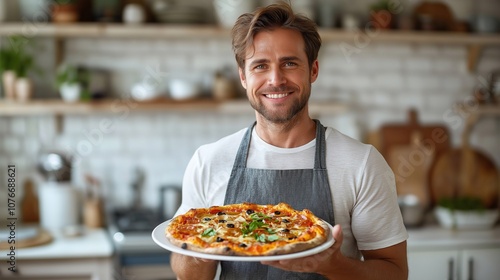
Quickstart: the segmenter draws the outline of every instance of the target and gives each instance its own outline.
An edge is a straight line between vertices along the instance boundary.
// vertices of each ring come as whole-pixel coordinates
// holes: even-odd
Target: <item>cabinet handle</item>
[[[470,280],[473,280],[474,276],[473,278],[474,272],[474,263],[473,258],[469,258],[468,265],[468,278],[466,279]]]
[[[453,280],[454,278],[454,260],[451,258],[450,257],[448,264],[448,280]]]

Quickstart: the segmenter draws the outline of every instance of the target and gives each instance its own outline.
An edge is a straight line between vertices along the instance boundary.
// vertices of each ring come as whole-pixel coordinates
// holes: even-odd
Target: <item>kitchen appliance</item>
[[[160,204],[157,209],[148,208],[141,203],[140,194],[145,178],[142,169],[136,169],[135,177],[131,185],[134,192],[134,199],[129,207],[113,209],[108,213],[108,230],[115,248],[116,254],[116,263],[118,267],[117,271],[121,271],[124,277],[135,277],[146,280],[151,279],[177,279],[169,267],[170,252],[160,247],[153,242],[151,235],[154,228],[162,222],[172,217],[180,203],[180,186],[172,185],[161,186],[158,191]]]
[[[56,182],[51,181],[40,184],[39,189],[40,219],[40,223],[43,228],[55,234],[62,234],[67,228],[77,226],[79,223],[79,211],[80,207],[78,194],[76,188],[69,182]]]
[[[63,153],[55,151],[48,151],[40,154],[38,161],[38,170],[43,176],[45,180],[40,182],[38,186],[39,200],[39,207],[40,223],[42,227],[54,234],[60,234],[64,233],[66,229],[79,225],[80,209],[80,199],[78,191],[71,183],[71,172],[72,166],[70,157]]]

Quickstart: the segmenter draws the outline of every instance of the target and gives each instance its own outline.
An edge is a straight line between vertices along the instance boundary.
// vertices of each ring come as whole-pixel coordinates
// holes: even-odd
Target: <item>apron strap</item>
[[[325,127],[321,124],[319,120],[315,119],[314,120],[316,123],[316,145],[315,158],[314,169],[326,169],[326,150]]]
[[[249,151],[251,137],[253,129],[257,122],[256,121],[251,125],[250,125],[243,138],[239,147],[235,160],[233,167],[233,172],[235,169],[242,168],[246,168],[247,164],[247,160]]]
[[[315,158],[314,169],[326,169],[326,150],[325,127],[321,124],[319,120],[315,119],[316,127],[316,141]],[[238,168],[246,168],[249,151],[251,137],[253,129],[257,122],[254,122],[247,130],[242,140],[240,145],[234,162],[233,169],[234,170]]]

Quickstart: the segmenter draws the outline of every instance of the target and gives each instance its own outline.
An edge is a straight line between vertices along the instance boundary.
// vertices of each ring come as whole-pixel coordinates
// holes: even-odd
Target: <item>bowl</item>
[[[179,100],[183,100],[192,99],[201,96],[201,87],[197,82],[183,79],[172,79],[169,84],[169,91],[171,99]]]
[[[438,206],[435,210],[435,214],[438,221],[441,226],[445,228],[452,229],[485,229],[492,228],[495,224],[498,219],[500,213],[498,209],[476,210],[471,210],[467,211],[463,210],[452,210],[448,208]]]

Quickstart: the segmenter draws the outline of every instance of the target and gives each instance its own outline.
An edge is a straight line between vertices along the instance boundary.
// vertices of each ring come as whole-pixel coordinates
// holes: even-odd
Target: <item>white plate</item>
[[[171,220],[169,220],[162,223],[155,228],[152,233],[152,240],[163,248],[176,253],[199,258],[226,261],[248,261],[252,262],[269,261],[273,261],[300,258],[316,254],[321,252],[333,245],[335,241],[332,236],[331,233],[333,227],[328,224],[330,228],[330,233],[326,242],[316,247],[303,251],[291,254],[267,256],[232,256],[209,254],[183,249],[173,244],[166,238],[165,233],[166,228]]]

